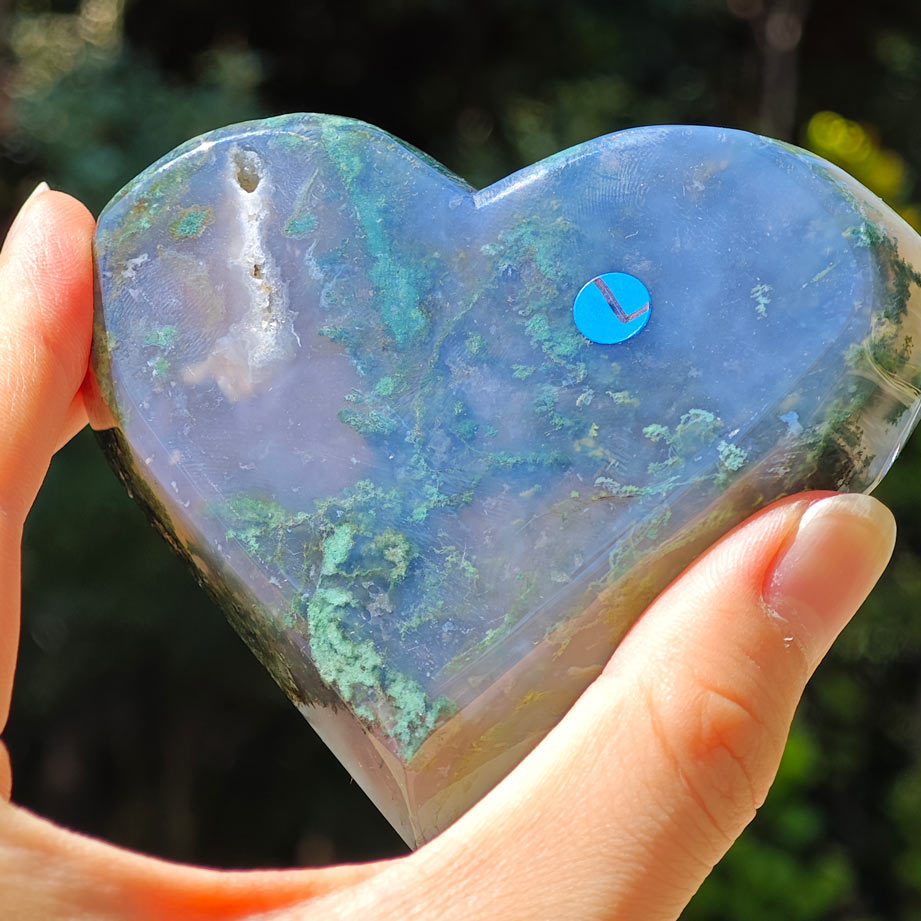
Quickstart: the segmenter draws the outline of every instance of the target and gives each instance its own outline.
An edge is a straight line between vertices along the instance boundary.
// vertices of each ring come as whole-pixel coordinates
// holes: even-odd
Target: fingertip
[[[83,248],[94,232],[95,220],[86,206],[72,196],[60,191],[51,190],[46,183],[42,181],[24,202],[9,229],[2,247],[2,258],[7,262],[14,253],[32,253],[35,245],[41,237],[50,235],[55,239],[61,234],[72,239],[76,249]]]
[[[4,243],[0,260],[0,286],[4,291],[5,302],[0,309],[0,327],[9,340],[24,344],[31,340],[49,346],[73,383],[75,392],[85,375],[91,337],[93,294],[92,241],[95,226],[93,216],[83,204],[68,194],[39,188],[24,205]]]
[[[42,182],[25,202],[14,220],[4,241],[0,255],[4,269],[22,264],[31,272],[46,273],[53,270],[60,280],[81,283],[92,282],[91,263],[87,256],[91,251],[92,238],[95,228],[95,220],[84,204],[68,194],[50,189]]]
[[[71,432],[85,414],[81,400],[73,405],[87,372],[92,334],[93,294],[92,239],[95,221],[87,208],[71,196],[39,187],[22,208],[0,252],[0,500],[23,516],[35,494],[51,456],[66,431]]]
[[[876,499],[864,494],[836,494],[811,504],[798,521],[794,534],[771,564],[762,591],[767,608],[786,625],[786,631],[796,637],[813,671],[839,634],[869,595],[888,563],[895,545],[896,523],[891,511]]]
[[[782,498],[761,509],[728,531],[669,584],[636,623],[609,664],[615,668],[634,644],[647,642],[649,633],[658,633],[672,617],[671,612],[691,594],[723,599],[726,607],[761,605],[762,589],[772,564],[795,533],[798,523],[811,505],[837,494],[831,491],[810,491]]]
[[[27,217],[30,224],[39,224],[52,223],[59,229],[64,224],[76,230],[88,230],[91,235],[95,224],[95,219],[87,207],[73,196],[63,191],[51,189],[46,182],[41,182],[24,202],[8,236],[8,241],[18,235],[20,218],[24,228]]]
[[[91,305],[92,291],[92,241],[95,225],[92,214],[82,203],[66,193],[49,190],[40,193],[26,203],[3,247],[3,267],[22,274],[27,274],[29,283],[40,288],[53,288],[56,293],[55,301],[61,304]]]

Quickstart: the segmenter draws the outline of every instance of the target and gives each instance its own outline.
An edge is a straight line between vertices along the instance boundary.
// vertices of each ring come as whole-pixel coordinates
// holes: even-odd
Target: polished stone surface
[[[135,179],[104,209],[96,237],[98,296],[93,358],[101,401],[92,409],[98,425],[111,413],[118,425],[100,436],[129,487],[223,605],[236,628],[409,844],[431,838],[505,775],[547,732],[594,677],[645,604],[701,550],[757,507],[800,488],[868,490],[879,480],[914,424],[918,406],[919,239],[898,217],[841,171],[797,149],[745,133],[709,128],[644,128],[596,139],[477,192],[402,142],[366,124],[328,116],[296,115],[222,129],[186,144]]]

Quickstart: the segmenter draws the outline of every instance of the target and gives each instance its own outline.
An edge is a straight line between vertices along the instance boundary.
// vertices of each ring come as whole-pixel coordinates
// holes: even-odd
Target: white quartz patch
[[[228,185],[233,199],[227,212],[237,215],[237,227],[232,235],[227,264],[232,286],[246,294],[243,313],[217,342],[211,355],[203,361],[187,368],[183,376],[186,383],[197,384],[213,378],[226,398],[236,401],[249,397],[271,378],[279,365],[292,359],[300,343],[293,326],[295,314],[288,309],[287,285],[282,278],[267,241],[269,218],[274,213],[271,199],[274,187],[266,162],[254,151],[236,147],[228,160]]]

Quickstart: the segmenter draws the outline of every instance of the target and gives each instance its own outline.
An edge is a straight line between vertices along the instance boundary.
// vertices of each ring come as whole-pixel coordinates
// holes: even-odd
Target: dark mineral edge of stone
[[[764,503],[802,489],[870,490],[885,472],[915,423],[921,379],[917,347],[921,243],[902,220],[849,176],[804,151],[739,131],[694,127],[648,127],[598,138],[477,191],[408,145],[367,124],[325,115],[293,115],[224,128],[188,142],[131,181],[102,212],[95,241],[97,291],[93,361],[100,396],[92,413],[108,456],[161,532],[190,563],[262,662],[411,846],[430,839],[494,785],[545,735],[602,667],[641,609],[707,545]],[[573,301],[586,284],[608,273],[632,274],[650,291],[648,323],[629,340],[605,346],[585,339],[573,322]]]

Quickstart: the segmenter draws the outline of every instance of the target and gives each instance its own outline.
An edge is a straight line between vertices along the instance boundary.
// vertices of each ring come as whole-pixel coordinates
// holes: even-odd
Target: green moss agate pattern
[[[477,192],[410,147],[368,124],[327,116],[295,115],[221,129],[183,146],[137,177],[104,209],[96,236],[97,306],[93,360],[100,391],[95,417],[118,422],[100,436],[123,478],[179,552],[188,558],[256,654],[411,845],[431,838],[499,780],[543,737],[600,669],[645,604],[704,547],[766,501],[806,488],[870,490],[884,473],[915,423],[921,379],[918,356],[921,243],[902,221],[848,176],[805,152],[742,132],[694,127],[645,128],[599,138]],[[651,293],[651,314],[644,330],[624,343],[598,346],[573,325],[573,300],[587,281],[617,271],[638,277]]]

